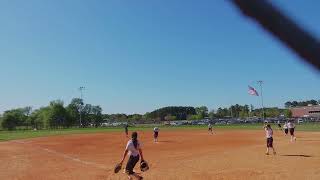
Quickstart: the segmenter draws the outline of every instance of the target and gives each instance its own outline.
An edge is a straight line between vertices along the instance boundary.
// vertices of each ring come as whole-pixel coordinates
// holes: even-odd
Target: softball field
[[[293,143],[280,131],[274,130],[274,145],[278,155],[265,155],[265,139],[263,130],[222,130],[211,136],[206,130],[188,130],[160,131],[158,144],[153,142],[152,130],[149,131],[138,131],[138,138],[141,142],[145,158],[149,162],[150,170],[142,174],[145,179],[160,180],[219,179],[227,180],[234,179],[255,180],[259,179],[300,180],[304,179],[315,180],[320,179],[320,132],[297,132],[297,141]],[[106,133],[66,135],[0,142],[0,179],[21,179],[25,180],[44,179],[53,179],[57,180],[66,179],[82,180],[101,179],[123,180],[128,179],[122,171],[117,174],[112,173],[114,166],[121,158],[127,139],[123,132],[108,132]]]

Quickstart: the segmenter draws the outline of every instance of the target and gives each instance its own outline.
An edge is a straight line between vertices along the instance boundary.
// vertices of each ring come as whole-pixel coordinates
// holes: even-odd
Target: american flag
[[[248,86],[249,90],[248,91],[249,94],[255,96],[259,96],[258,92],[252,87],[250,86]]]

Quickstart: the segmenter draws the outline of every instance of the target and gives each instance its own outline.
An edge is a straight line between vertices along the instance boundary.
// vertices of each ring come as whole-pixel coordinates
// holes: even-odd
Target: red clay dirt
[[[292,180],[297,179],[320,180],[320,132],[297,132],[297,141],[293,143],[279,131],[275,132],[274,145],[277,151],[277,155],[265,155],[265,144],[264,131],[224,130],[211,135],[204,130],[161,131],[159,135],[159,143],[154,143],[152,137],[152,131],[148,132],[138,132],[140,141],[142,142],[145,159],[149,162],[150,170],[142,174],[145,179],[160,180],[218,179],[225,180],[239,179],[248,180],[266,179]],[[44,179],[52,179],[56,180],[67,179],[81,180],[102,179],[123,180],[128,179],[122,171],[117,174],[112,173],[114,166],[121,158],[127,139],[123,133],[117,132],[111,133],[107,133],[72,135],[59,136],[10,141],[0,143],[0,179],[21,179],[25,180]],[[136,171],[140,172],[137,167]]]

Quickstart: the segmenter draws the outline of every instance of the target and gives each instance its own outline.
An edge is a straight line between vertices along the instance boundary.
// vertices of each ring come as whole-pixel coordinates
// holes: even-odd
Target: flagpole
[[[82,86],[80,88],[79,86],[80,95],[82,103],[83,103],[83,90],[86,88]],[[80,119],[79,121],[80,125],[79,123],[81,129],[82,125],[82,112],[83,108],[81,105],[80,109],[80,113],[79,111],[80,115]]]
[[[264,81],[260,80],[256,82],[259,84],[260,88],[261,101],[262,109],[262,117],[264,121],[265,118],[264,105],[263,101],[263,97],[262,86],[263,82]]]

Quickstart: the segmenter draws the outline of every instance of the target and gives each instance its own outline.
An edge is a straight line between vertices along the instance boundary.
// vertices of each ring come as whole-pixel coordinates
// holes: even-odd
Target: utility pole
[[[262,112],[263,114],[262,115],[263,121],[265,118],[264,106],[263,99],[263,95],[262,86],[263,82],[264,81],[260,80],[256,82],[259,84],[260,88],[261,103],[262,108]]]
[[[82,87],[79,87],[80,94],[80,98],[82,101],[83,104],[83,90],[85,90],[85,87],[81,86]],[[82,127],[82,111],[83,107],[81,105],[80,110],[80,127]]]

